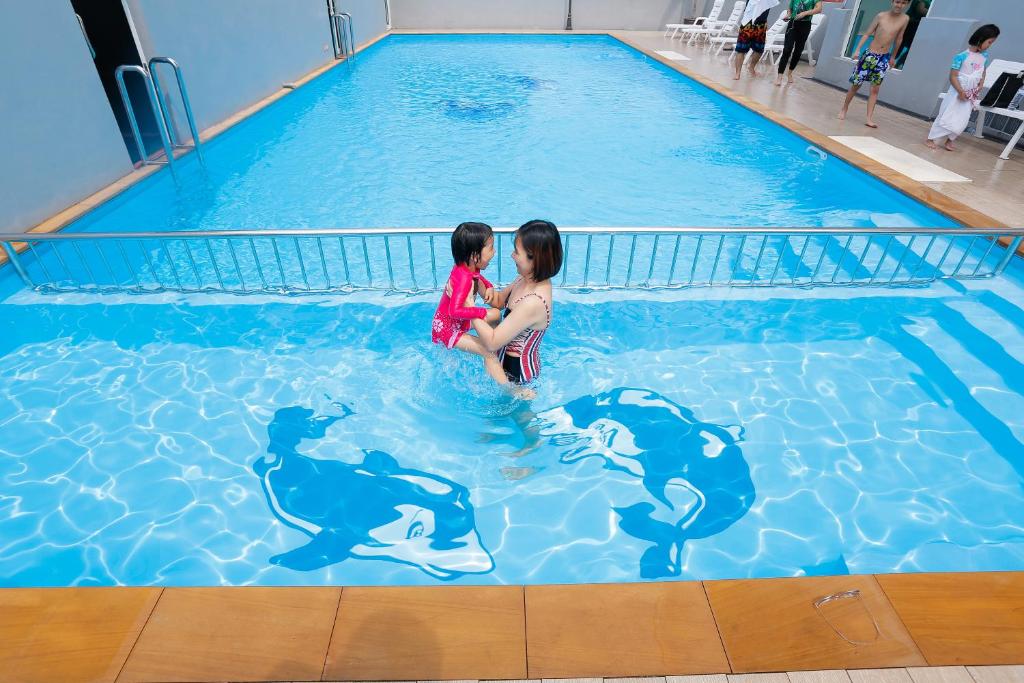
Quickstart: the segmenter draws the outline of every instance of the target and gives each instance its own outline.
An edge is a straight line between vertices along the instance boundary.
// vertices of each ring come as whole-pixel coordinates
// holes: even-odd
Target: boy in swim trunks
[[[849,107],[862,84],[866,82],[872,84],[867,106],[866,125],[871,128],[878,128],[873,117],[881,85],[890,67],[891,55],[899,53],[909,21],[905,13],[910,0],[892,0],[891,8],[876,15],[868,29],[858,42],[854,55],[859,55],[858,61],[850,80],[851,84],[838,119],[845,120]],[[868,50],[863,55],[861,52],[868,38],[873,38]]]

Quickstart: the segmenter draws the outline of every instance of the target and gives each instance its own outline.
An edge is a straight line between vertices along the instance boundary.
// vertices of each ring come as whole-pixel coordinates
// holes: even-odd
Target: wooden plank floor
[[[754,580],[553,586],[462,586],[350,588],[331,587],[103,588],[0,589],[0,682],[9,683],[272,681],[524,680],[625,677],[655,677],[654,683],[1024,683],[1024,572],[872,575]]]

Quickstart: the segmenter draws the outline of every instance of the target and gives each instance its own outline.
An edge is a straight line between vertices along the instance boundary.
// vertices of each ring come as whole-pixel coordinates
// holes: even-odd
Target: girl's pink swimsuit
[[[453,348],[459,340],[471,327],[471,320],[475,318],[485,319],[488,309],[481,307],[465,306],[465,302],[478,280],[488,288],[493,288],[492,284],[481,274],[461,264],[456,264],[452,270],[448,281],[451,291],[450,295],[445,291],[435,312],[432,324],[432,342],[445,345],[449,349]]]

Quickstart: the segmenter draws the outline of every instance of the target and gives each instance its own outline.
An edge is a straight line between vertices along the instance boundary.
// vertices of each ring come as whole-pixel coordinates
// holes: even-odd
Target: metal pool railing
[[[400,229],[396,230],[308,229],[115,233],[0,234],[0,245],[25,285],[40,292],[220,292],[238,294],[316,294],[370,290],[414,293],[443,288],[451,265],[449,229]],[[557,286],[580,289],[654,289],[722,286],[739,287],[826,287],[922,285],[942,279],[991,278],[1003,272],[1024,237],[1024,229],[979,230],[965,229],[702,228],[562,228],[564,266],[553,282]],[[487,274],[504,283],[516,274],[508,257],[512,247],[509,229],[497,229],[496,257]]]

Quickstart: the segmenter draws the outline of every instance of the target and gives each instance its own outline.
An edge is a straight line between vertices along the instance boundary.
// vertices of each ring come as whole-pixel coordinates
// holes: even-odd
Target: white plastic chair
[[[714,2],[708,16],[697,17],[692,24],[674,23],[666,24],[665,36],[669,36],[671,31],[671,38],[675,39],[679,31],[692,28],[706,28],[707,22],[719,19],[725,0],[714,0]]]
[[[988,107],[978,107],[978,119],[975,126],[975,137],[982,139],[984,131],[984,118],[986,113],[1003,116],[1021,121],[1015,133],[999,157],[1006,160],[1024,135],[1024,110],[1016,110]],[[983,89],[990,89],[1001,74],[1005,72],[1014,73],[1019,73],[1024,70],[1024,62],[1016,62],[1005,60],[994,60],[987,68],[985,81]],[[949,95],[948,90],[939,95],[939,100],[944,100]]]
[[[699,41],[702,36],[709,39],[734,32],[738,30],[738,24],[745,6],[745,0],[739,0],[734,6],[729,16],[725,21],[709,22],[707,27],[687,32],[688,37],[687,44],[692,44]]]
[[[781,14],[773,25],[769,27],[766,33],[764,57],[759,64],[777,64],[777,59],[776,54],[781,55],[784,48],[785,30],[789,23],[783,18],[785,14]]]
[[[719,27],[726,23],[728,18],[709,16],[705,23],[698,26],[693,26],[682,29],[679,33],[679,39],[685,38],[688,45],[691,41],[690,38],[695,34],[708,31]],[[723,10],[724,8],[724,0],[723,1]]]

